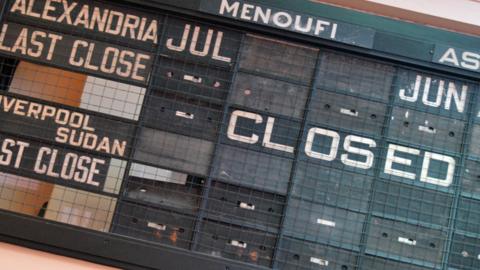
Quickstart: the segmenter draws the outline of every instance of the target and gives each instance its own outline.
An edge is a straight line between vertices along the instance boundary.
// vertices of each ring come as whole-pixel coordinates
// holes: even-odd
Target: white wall
[[[363,0],[404,9],[426,14],[452,20],[470,24],[480,26],[480,1],[476,0]]]

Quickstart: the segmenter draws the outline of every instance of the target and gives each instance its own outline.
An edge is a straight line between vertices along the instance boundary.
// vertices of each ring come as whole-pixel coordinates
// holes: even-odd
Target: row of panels
[[[463,188],[465,193],[475,193],[476,161],[472,160],[461,167],[461,158],[425,147],[409,146],[400,140],[388,139],[385,147],[379,147],[380,141],[361,136],[314,126],[307,126],[306,140],[298,148],[294,139],[300,132],[299,123],[280,120],[241,110],[233,110],[229,116],[236,123],[228,127],[226,136],[220,138],[221,145],[217,147],[217,156],[213,159],[213,154],[215,143],[207,140],[151,128],[141,128],[134,156],[135,160],[155,166],[161,166],[201,176],[207,176],[211,168],[214,177],[227,181],[241,183],[257,188],[273,191],[282,194],[286,194],[286,188],[290,178],[294,153],[298,151],[299,161],[313,168],[318,166],[355,173],[366,177],[373,176],[375,168],[380,167],[382,178],[451,193],[457,184],[454,177],[464,169],[466,173],[462,180],[465,184]],[[262,130],[262,123],[255,124],[254,118],[267,120],[263,124],[267,131]],[[171,125],[161,129],[170,131],[176,125]]]
[[[225,236],[208,236],[208,241],[219,241],[226,245],[232,240],[231,231],[236,231],[234,241],[258,248],[257,239],[251,239],[252,232],[264,241],[276,242],[284,211],[286,215],[283,222],[284,235],[300,243],[336,248],[358,252],[362,236],[367,238],[367,253],[373,255],[431,267],[440,265],[447,236],[446,229],[452,199],[441,193],[420,189],[412,189],[408,186],[392,182],[378,181],[372,210],[374,215],[365,232],[366,214],[342,208],[327,200],[336,194],[328,195],[319,203],[293,197],[287,205],[284,196],[217,181],[214,181],[211,186],[205,211],[206,222],[215,228],[213,232],[229,234]],[[125,206],[118,207],[117,220],[113,225],[115,232],[146,240],[174,245],[189,249],[192,242],[193,232],[200,204],[201,191],[205,183],[203,178],[169,175],[162,181],[130,177],[126,185]],[[460,200],[457,229],[476,232],[479,223],[474,202]],[[205,252],[215,255],[229,253],[228,249],[208,250],[208,244],[204,243]],[[209,231],[209,225],[202,225],[199,234],[204,230]],[[465,258],[460,262],[466,265],[473,259]],[[464,242],[455,240],[458,245],[466,249]],[[423,224],[435,224],[439,226],[424,227]],[[271,258],[266,255],[268,259],[266,265],[271,262]],[[341,192],[338,196],[349,196]],[[273,252],[274,244],[268,252]],[[241,260],[250,260],[239,256]],[[464,236],[458,234],[459,239]],[[264,246],[260,250],[266,251]],[[472,246],[468,252],[472,252]]]
[[[155,128],[186,135],[197,137],[197,142],[203,145],[207,158],[209,149],[213,149],[211,141],[215,141],[223,119],[223,104],[210,102],[191,94],[179,95],[168,89],[154,92],[158,94],[151,97],[146,109],[146,124]],[[292,156],[296,146],[300,127],[300,121],[285,120],[281,117],[275,117],[234,108],[229,113],[227,133],[221,139],[236,146],[248,146],[249,150],[254,150],[252,144],[258,149],[264,152]],[[387,129],[385,116],[387,108],[383,103],[326,91],[318,91],[320,103],[311,103],[312,110],[307,118],[312,128],[321,125],[326,128],[343,129],[347,126],[355,130],[356,134],[377,135]],[[460,151],[465,123],[459,120],[436,117],[428,113],[422,113],[409,109],[395,108],[389,121],[388,135],[393,140],[406,144],[413,140],[419,145],[426,145],[438,151],[456,153]],[[321,150],[310,154],[328,161],[337,154],[331,150],[337,146],[329,141],[339,142],[335,136],[317,136],[327,140],[310,142],[308,136],[305,147],[310,143]],[[43,130],[35,120],[35,123],[26,122],[19,132],[31,134]],[[206,176],[208,161],[202,164],[192,166],[186,171]],[[151,162],[148,157],[155,154],[158,160],[158,155],[153,147],[146,153],[140,153],[138,161]],[[367,156],[359,155],[358,159],[350,159],[349,163],[356,163],[360,166],[371,168],[373,165],[360,161]],[[450,101],[460,104],[463,96],[451,90]],[[110,124],[105,126],[104,132],[101,127],[94,127],[110,136],[107,132],[119,130],[109,128]],[[7,115],[12,123],[22,122],[17,115]],[[134,132],[131,124],[124,127],[130,130],[119,132],[123,135]],[[474,155],[478,150],[474,142],[470,146],[470,152]],[[375,144],[370,139],[359,143],[368,146]],[[189,74],[189,80],[198,81],[203,79]],[[270,190],[282,192],[284,184],[276,187]],[[132,140],[134,134],[130,134],[125,140]],[[228,82],[228,72],[223,76]],[[453,83],[450,89],[458,89]],[[139,145],[146,145],[145,141],[140,141]],[[171,167],[169,163],[160,165]],[[145,128],[145,133],[152,133]],[[122,156],[129,156],[126,151]],[[474,131],[479,129],[475,124]],[[316,104],[321,105],[315,109]],[[233,118],[235,112],[239,113]],[[50,129],[55,130],[56,126]]]
[[[310,86],[314,76],[319,75],[317,88],[344,92],[386,102],[390,99],[389,90],[395,85],[396,100],[411,106],[462,119],[465,118],[467,104],[476,104],[471,100],[474,89],[471,84],[457,80],[405,70],[396,70],[395,66],[338,53],[322,53],[319,58],[319,49],[285,41],[247,34],[224,27],[220,27],[188,19],[150,12],[138,9],[125,8],[124,6],[93,2],[92,5],[99,10],[116,10],[120,13],[144,20],[141,32],[135,34],[120,22],[116,27],[123,28],[122,35],[115,35],[116,31],[105,31],[100,27],[86,27],[82,24],[74,25],[61,23],[60,21],[45,21],[43,17],[30,16],[19,9],[12,8],[6,17],[12,31],[7,31],[4,52],[12,55],[90,73],[97,71],[94,75],[111,77],[120,80],[130,80],[140,83],[132,71],[124,70],[130,66],[147,71],[152,70],[152,66],[159,55],[206,66],[229,70],[234,66],[240,50],[239,69],[292,81],[298,84]],[[30,24],[39,27],[38,31],[49,29],[62,36],[64,40],[75,41],[76,37],[84,38],[92,49],[89,63],[79,62],[89,54],[81,45],[82,49],[71,53],[76,56],[75,61],[62,62],[58,60],[69,55],[68,43],[59,42],[53,53],[59,57],[53,61],[43,50],[38,49],[37,53],[27,55],[11,50],[18,36],[12,29],[20,28],[31,29]],[[116,49],[124,54],[121,63],[115,63],[103,55],[109,52],[104,50],[107,42],[117,45]],[[129,56],[133,53],[137,53],[148,60],[148,67],[133,63]],[[143,76],[141,81],[146,87],[148,78],[163,77],[165,68],[156,69],[160,72],[154,72],[149,76]],[[193,83],[198,83],[201,76],[209,73],[185,74]],[[116,72],[106,66],[98,67],[103,61],[119,67]],[[222,81],[211,81],[207,79],[202,82],[215,88]],[[32,3],[32,9],[41,10],[46,7],[39,3]],[[55,13],[65,8],[57,3],[53,3]],[[225,95],[217,93],[208,96],[223,99]],[[187,71],[192,67],[173,65]],[[73,8],[81,8],[81,3]],[[171,76],[183,79],[186,77]]]
[[[340,232],[341,228],[337,228],[338,224],[322,225],[329,228],[320,230],[323,236],[331,239],[324,243],[316,242],[293,236],[280,240],[279,246],[275,246],[278,240],[276,234],[261,231],[212,219],[203,220],[201,229],[197,234],[199,242],[197,250],[215,256],[219,256],[265,266],[271,266],[275,247],[278,249],[277,259],[284,269],[316,269],[320,266],[330,266],[325,269],[342,269],[343,265],[347,265],[351,269],[356,269],[356,259],[357,251],[336,247],[335,239],[346,240],[350,241],[360,236],[361,232],[353,232],[357,227],[358,217],[352,217],[348,229],[343,227],[344,233]],[[371,222],[369,230],[366,234],[367,240],[367,254],[388,259],[391,265],[402,265],[416,269],[430,269],[440,267],[446,238],[446,233],[396,221],[374,217]],[[114,225],[114,232],[120,234],[157,243],[165,244],[187,249],[191,247],[194,230],[195,217],[166,210],[158,210],[132,203],[123,203],[118,209],[117,221]],[[449,264],[456,269],[476,269],[478,265],[478,239],[455,235]],[[370,264],[368,258],[364,265]],[[287,229],[286,236],[290,234]],[[376,261],[386,261],[378,259]]]

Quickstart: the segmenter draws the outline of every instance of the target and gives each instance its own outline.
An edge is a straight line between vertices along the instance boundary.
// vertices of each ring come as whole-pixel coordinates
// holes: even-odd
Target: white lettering
[[[332,161],[336,158],[338,150],[339,143],[340,141],[340,137],[338,133],[333,131],[320,128],[311,128],[308,133],[305,146],[305,152],[307,156],[314,158],[328,161]],[[321,135],[332,138],[332,142],[330,146],[330,151],[328,154],[317,152],[312,150],[314,140],[316,135]]]

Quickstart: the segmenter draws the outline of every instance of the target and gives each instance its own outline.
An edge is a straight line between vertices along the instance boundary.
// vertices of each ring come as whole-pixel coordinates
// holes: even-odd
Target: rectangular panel
[[[157,13],[148,13],[137,10],[133,7],[110,3],[88,0],[64,0],[62,1],[30,1],[28,12],[25,8],[24,4],[15,5],[11,9],[7,19],[11,21],[28,22],[48,29],[85,36],[85,35],[113,43],[125,44],[128,47],[135,47],[153,51],[155,44],[157,44],[157,33],[161,27],[158,23],[162,21],[162,17]],[[107,21],[111,23],[106,24]]]
[[[202,24],[173,17],[169,17],[166,24],[166,27],[161,46],[162,53],[177,59],[187,60],[212,65],[229,68],[233,67],[240,44],[241,38],[241,34],[230,30],[210,25]]]
[[[332,127],[336,129],[347,129],[370,135],[380,136],[384,127],[384,123],[386,114],[386,105],[378,102],[367,101],[362,99],[326,91],[317,90],[312,99],[310,111],[308,115],[309,121],[315,123]]]
[[[459,152],[461,147],[461,142],[464,132],[465,123],[463,121],[442,117],[435,115],[404,108],[396,107],[393,111],[389,129],[389,137],[424,146],[429,146],[444,151]]]
[[[280,226],[285,201],[285,197],[271,193],[264,192],[237,186],[215,181],[212,184],[209,195],[207,210],[209,219],[210,218],[244,226],[256,227],[263,230],[270,229],[276,231]]]
[[[267,78],[240,72],[236,74],[231,99],[232,103],[261,111],[265,113],[271,113],[280,114],[288,117],[301,118],[303,117],[304,109],[309,91],[308,87],[297,85],[283,81],[271,79]]]
[[[449,267],[454,269],[469,270],[473,270],[480,269],[480,239],[461,235],[457,234],[454,234],[453,242],[449,259]]]
[[[117,212],[117,219],[113,231],[115,233],[149,241],[159,243],[175,246],[181,248],[188,249],[190,245],[193,233],[194,222],[195,218],[189,216],[183,215],[168,211],[160,210],[130,203],[121,203]]]
[[[445,44],[436,43],[434,49],[432,62],[448,66],[466,70],[476,72],[480,72],[480,68],[477,64],[478,62],[471,60],[478,58],[478,52],[456,47],[444,45]]]
[[[274,235],[259,231],[251,230],[231,225],[206,221],[203,224],[199,239],[198,251],[209,254],[213,256],[227,258],[237,260],[269,267],[273,257],[273,250],[277,239]]]
[[[243,49],[241,53],[240,68],[247,70],[276,76],[300,82],[307,85],[311,84],[316,63],[318,50],[300,45],[263,37],[247,35],[245,41]]]
[[[133,137],[134,125],[130,122],[107,116],[102,117],[90,114],[86,111],[54,103],[42,101],[30,98],[26,99],[9,94],[0,95],[0,131],[7,132],[42,140],[46,140],[53,143],[59,143],[75,147],[79,149],[87,150],[118,157],[127,157],[131,150],[131,141]]]
[[[240,109],[231,108],[229,112],[228,128],[225,135],[221,137],[221,142],[252,150],[293,158],[298,139],[300,135],[301,123],[300,121],[265,115]]]
[[[371,222],[367,242],[367,253],[374,255],[396,258],[402,258],[408,260],[418,260],[419,263],[430,263],[440,267],[442,258],[443,248],[447,237],[446,233],[440,231],[424,228],[416,225],[412,225],[400,222],[374,217]]]
[[[155,181],[185,185],[189,176],[188,174],[183,173],[169,170],[157,167],[151,166],[146,165],[138,163],[131,163],[130,169],[129,176],[134,177]]]
[[[81,191],[77,189],[63,187],[58,185],[54,185],[49,197],[42,206],[38,214],[40,216],[44,215],[45,219],[68,224],[102,232],[109,232],[116,207],[117,199],[88,192]]]
[[[357,253],[322,245],[285,238],[281,241],[277,257],[279,269],[286,270],[302,270],[306,269],[313,270],[321,269],[332,270],[352,270],[356,269],[356,265]]]
[[[106,158],[98,155],[85,153],[50,144],[43,143],[25,139],[19,137],[0,134],[0,170],[2,171],[33,178],[56,184],[77,188],[88,191],[99,192],[103,191],[107,177],[110,164],[110,158]]]
[[[363,262],[362,268],[360,269],[365,270],[419,270],[428,270],[432,268],[428,268],[399,262],[396,261],[383,259],[378,257],[366,256]]]
[[[80,107],[89,110],[133,120],[138,121],[145,95],[146,89],[141,87],[95,77],[89,75],[86,79],[82,94]]]
[[[134,159],[138,161],[158,166],[199,175],[207,175],[213,151],[214,144],[208,141],[161,131],[147,128],[142,128],[139,134],[137,148],[134,155]]]
[[[395,67],[368,60],[351,55],[329,52],[322,52],[319,79],[317,83],[318,88],[333,91],[337,91],[346,92],[350,94],[384,101],[387,102],[389,98],[395,72]]]
[[[463,171],[463,177],[461,178],[462,192],[464,193],[471,194],[476,196],[480,196],[480,162],[478,161],[469,160],[467,159],[464,166]]]
[[[71,70],[98,76],[104,76],[116,80],[143,85],[147,85],[147,79],[150,74],[153,57],[150,53],[104,42],[90,40],[83,38],[79,39],[68,34],[62,34],[33,27],[12,23],[7,24],[3,24],[1,34],[6,36],[0,43],[0,52],[23,59],[37,61],[47,64]],[[14,45],[18,42],[27,44],[21,48]]]
[[[480,125],[478,124],[474,124],[471,128],[471,141],[469,145],[469,155],[476,157],[480,157]]]
[[[202,98],[206,98],[221,102],[225,101],[230,87],[232,74],[228,71],[223,69],[185,62],[164,57],[160,57],[156,69],[155,74],[152,78],[153,87],[173,92],[182,93]]]
[[[375,30],[368,28],[342,22],[338,22],[325,18],[313,16],[308,14],[289,11],[282,8],[278,8],[267,5],[262,5],[252,1],[238,1],[232,2],[217,0],[204,0],[200,2],[200,10],[212,14],[226,17],[257,24],[261,26],[266,26],[301,34],[335,41],[365,48],[373,48],[373,44],[375,35]],[[310,6],[302,6],[303,12],[314,13]]]
[[[145,179],[134,177],[130,177],[127,182],[124,193],[125,198],[132,200],[145,203],[149,205],[155,205],[164,208],[174,209],[183,213],[195,214],[199,206],[203,180],[190,176],[185,184],[179,184]]]
[[[292,194],[303,199],[312,200],[315,202],[332,206],[366,212],[368,208],[368,202],[370,195],[370,190],[372,182],[372,177],[362,174],[358,174],[317,165],[306,162],[298,162],[294,179]]]
[[[286,216],[284,222],[284,233],[289,236],[316,242],[357,250],[361,239],[363,224],[365,220],[365,215],[349,211],[308,202],[292,198],[288,203]]]
[[[424,73],[413,70],[399,69],[397,80],[395,87],[395,103],[431,113],[459,119],[466,119],[469,105],[474,103],[471,99],[476,87],[472,84],[466,82]]]
[[[292,160],[261,153],[256,151],[249,150],[225,145],[219,145],[219,151],[213,169],[213,177],[217,179],[235,184],[273,192],[281,194],[286,194],[292,166]]]
[[[457,229],[474,233],[480,234],[480,201],[472,199],[463,198],[461,197],[459,202],[456,223],[456,227]]]
[[[441,192],[399,183],[392,181],[377,181],[373,203],[373,211],[392,218],[406,219],[444,226],[448,225],[450,209],[453,201],[453,197]]]
[[[158,129],[188,136],[191,136],[212,141],[216,139],[223,114],[222,106],[220,105],[179,94],[173,94],[161,91],[153,91],[145,110],[145,125]]]

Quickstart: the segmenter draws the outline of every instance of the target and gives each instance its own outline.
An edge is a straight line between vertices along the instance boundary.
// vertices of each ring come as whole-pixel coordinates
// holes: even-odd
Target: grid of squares
[[[476,111],[477,87],[475,83],[343,53],[241,32],[185,18],[166,16],[148,85],[132,85],[102,76],[98,77],[3,57],[0,62],[1,115],[0,136],[2,143],[0,186],[0,208],[50,220],[128,237],[150,243],[172,246],[277,269],[316,269],[323,266],[332,269],[477,269],[479,227],[478,166],[480,152],[476,140],[480,131]],[[87,134],[60,129],[61,113],[90,119],[83,127],[95,130],[96,139],[117,138],[111,145],[95,145]],[[26,106],[48,106],[62,112],[43,123],[34,117],[25,118],[8,110],[8,104],[19,100]],[[13,169],[5,166],[9,150],[20,142],[28,143],[33,152],[25,151],[25,164],[38,169],[33,173],[20,166]],[[97,168],[85,168],[97,162]]]

